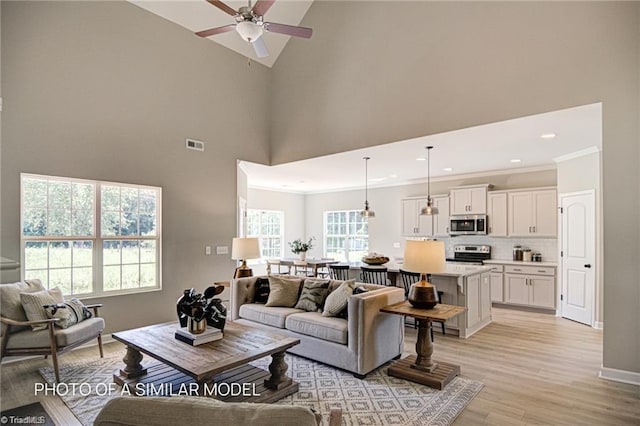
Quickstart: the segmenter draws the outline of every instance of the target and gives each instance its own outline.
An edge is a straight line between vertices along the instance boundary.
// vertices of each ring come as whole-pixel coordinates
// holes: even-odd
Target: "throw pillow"
[[[295,306],[296,309],[300,309],[311,312],[316,312],[321,308],[327,296],[329,284],[329,280],[318,280],[307,278],[304,283],[301,294]]]
[[[28,293],[20,293],[20,297],[23,308],[29,321],[34,321],[47,320],[48,318],[44,305],[50,305],[64,302],[61,290],[57,287],[48,290]],[[47,328],[47,324],[32,325],[33,331],[41,330]]]
[[[271,307],[292,307],[297,303],[300,287],[302,282],[301,278],[289,278],[269,276],[269,283],[270,291],[267,302],[264,306]]]
[[[347,305],[348,301],[348,297],[352,295],[355,287],[355,280],[346,280],[336,289],[327,296],[322,316],[327,316],[329,317],[338,315]]]
[[[362,286],[359,286],[354,288],[353,295],[365,293],[369,291],[368,289]],[[341,318],[348,319],[348,303],[346,307],[335,317]]]
[[[264,304],[267,302],[270,291],[269,282],[269,278],[258,278],[256,285],[256,290],[254,298],[254,302]]]
[[[0,284],[0,312],[3,317],[18,321],[27,321],[28,319],[23,309],[20,294],[24,292],[35,292],[45,290],[40,280],[36,279],[8,284]],[[28,326],[11,326],[12,332],[28,329]],[[1,324],[0,334],[4,335],[7,325]]]
[[[70,300],[62,303],[43,306],[48,318],[58,318],[61,320],[54,324],[62,328],[67,328],[93,316],[86,306],[78,299],[74,298]]]

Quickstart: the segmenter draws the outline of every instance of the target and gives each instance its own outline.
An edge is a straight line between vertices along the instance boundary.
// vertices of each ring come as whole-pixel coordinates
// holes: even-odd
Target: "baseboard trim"
[[[640,373],[629,371],[610,368],[601,367],[600,371],[598,375],[600,378],[608,380],[640,386]]]
[[[29,356],[19,356],[3,358],[0,365],[6,365],[30,359],[41,358],[45,355],[33,355]],[[97,339],[93,339],[85,344],[71,350],[72,352],[79,349],[94,347],[98,346]],[[103,334],[102,339],[103,345],[110,343],[117,341],[112,338],[111,334]]]
[[[598,329],[603,329],[603,322],[597,321],[595,321],[593,325],[593,328]]]

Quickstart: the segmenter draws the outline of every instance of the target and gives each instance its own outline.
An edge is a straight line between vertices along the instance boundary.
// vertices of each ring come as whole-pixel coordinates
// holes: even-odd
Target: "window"
[[[362,217],[359,210],[352,210],[348,211],[331,211],[325,212],[324,216],[325,256],[334,259],[345,262],[351,262],[359,260],[368,253],[368,223],[366,218]]]
[[[115,294],[160,288],[160,230],[161,188],[56,177],[21,174],[21,197],[23,264],[25,279],[39,278],[47,288],[60,287],[65,295],[94,296]]]
[[[284,215],[284,211],[273,211],[248,209],[247,214],[247,237],[257,237],[260,239],[261,251],[262,258],[282,258],[282,250]]]

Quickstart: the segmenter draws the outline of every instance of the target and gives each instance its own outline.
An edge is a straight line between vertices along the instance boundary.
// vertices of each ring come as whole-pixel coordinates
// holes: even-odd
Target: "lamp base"
[[[234,279],[239,278],[251,277],[253,276],[252,269],[247,266],[246,261],[247,260],[243,260],[241,266],[237,267],[234,274]]]
[[[438,296],[436,288],[426,280],[424,273],[421,281],[411,285],[407,299],[413,307],[420,309],[433,309],[438,303]]]

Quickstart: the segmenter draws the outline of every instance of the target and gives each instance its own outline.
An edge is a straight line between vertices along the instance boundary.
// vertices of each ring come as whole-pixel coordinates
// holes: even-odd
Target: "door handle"
[[[591,268],[591,264],[585,264],[584,267],[587,268]]]

